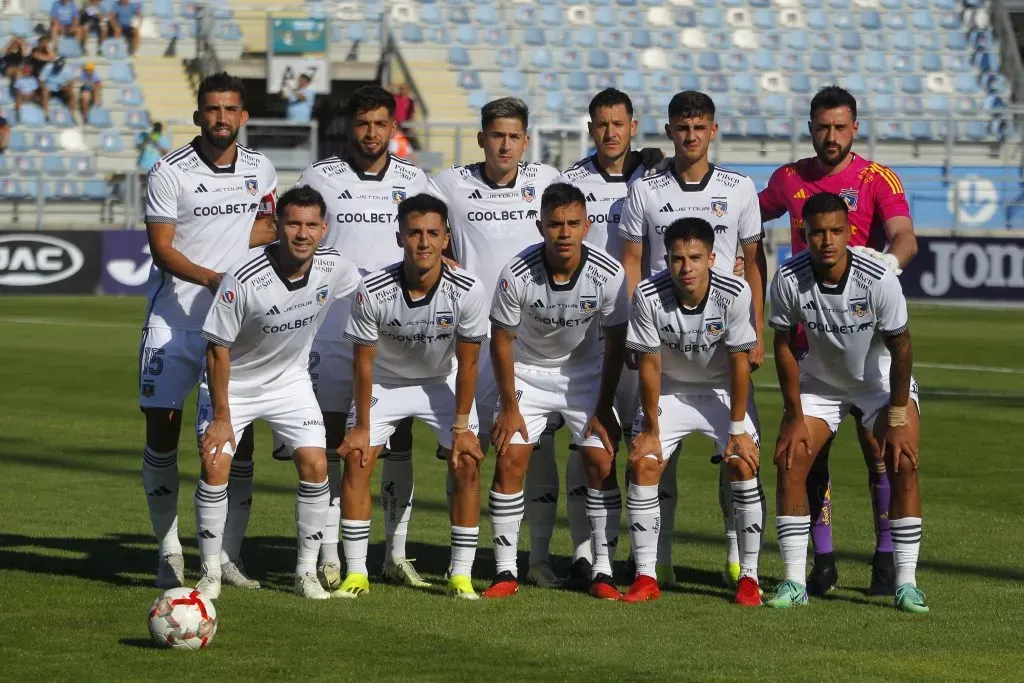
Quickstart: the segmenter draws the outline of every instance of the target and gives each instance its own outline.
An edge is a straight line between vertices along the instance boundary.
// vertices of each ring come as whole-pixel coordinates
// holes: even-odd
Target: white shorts
[[[141,408],[164,408],[181,410],[185,399],[200,380],[204,371],[206,342],[198,331],[172,329],[160,327],[148,327],[143,329],[139,354],[139,404]]]
[[[615,398],[615,409],[623,423],[624,430],[632,424],[632,416],[636,415],[639,408],[639,374],[637,370],[631,370],[624,365],[620,378]],[[623,435],[629,440],[630,434]]]
[[[266,420],[275,434],[275,443],[281,442],[292,450],[303,447],[326,449],[326,436],[322,414],[311,385],[306,382],[289,386],[287,393],[265,394],[258,397],[229,397],[229,405],[236,444],[240,440],[244,429],[258,419]],[[201,388],[197,410],[196,425],[197,441],[201,439],[214,415],[204,384]],[[224,452],[233,452],[229,444]]]
[[[595,408],[600,387],[601,373],[600,365],[582,372],[578,371],[569,375],[563,374],[562,371],[523,365],[516,362],[514,371],[519,409],[526,425],[529,437],[525,442],[517,432],[512,438],[511,444],[537,444],[551,416],[561,415],[570,430],[573,443],[580,446],[603,448],[601,440],[595,435],[584,439],[583,434],[585,427]],[[493,415],[496,419],[501,406],[496,404]]]
[[[343,341],[314,339],[309,356],[309,370],[313,388],[323,413],[348,413],[352,403],[353,363],[353,350],[350,342]]]
[[[445,448],[450,448],[452,444],[451,428],[456,415],[455,390],[456,374],[452,373],[446,380],[422,385],[400,386],[374,384],[372,388],[370,412],[370,446],[384,446],[402,420],[411,417],[418,418],[432,428],[440,445]],[[470,409],[469,427],[475,434],[479,428],[475,406]],[[351,410],[348,415],[347,430],[355,425],[355,411]]]
[[[668,460],[683,438],[692,433],[700,433],[715,440],[719,454],[723,453],[728,442],[731,422],[731,403],[728,391],[724,390],[708,389],[701,392],[664,394],[659,397],[659,421],[663,459]],[[751,390],[744,422],[746,430],[759,446],[759,421]],[[639,409],[633,424],[634,433],[642,430],[644,418],[643,410]]]
[[[840,424],[847,414],[853,414],[867,430],[871,431],[881,410],[889,405],[890,399],[889,383],[887,379],[883,381],[882,388],[875,388],[859,392],[851,392],[845,389],[837,388],[803,373],[800,378],[801,405],[805,416],[818,418],[826,422],[833,433],[837,432]],[[917,380],[911,377],[910,397],[920,413],[919,391]]]

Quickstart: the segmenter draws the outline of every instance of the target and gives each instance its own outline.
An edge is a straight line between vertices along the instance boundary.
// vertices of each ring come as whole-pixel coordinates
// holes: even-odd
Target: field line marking
[[[141,325],[135,323],[100,321],[86,321],[82,320],[23,317],[0,316],[0,323],[9,324],[40,325],[68,327],[75,327],[80,326],[87,327],[110,328],[132,328],[141,330]]]
[[[1000,374],[1020,374],[1024,375],[1024,368],[1017,368],[975,365],[922,362],[915,361],[913,366],[929,369],[935,369],[955,371],[982,372],[986,372]],[[774,358],[774,354],[766,353],[764,358]]]

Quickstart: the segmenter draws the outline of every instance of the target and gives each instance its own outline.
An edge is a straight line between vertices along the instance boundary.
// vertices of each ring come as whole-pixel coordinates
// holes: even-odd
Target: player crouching
[[[348,573],[334,597],[356,598],[370,590],[366,565],[371,513],[370,480],[375,463],[402,419],[417,417],[431,426],[447,457],[452,487],[450,507],[452,549],[448,592],[459,599],[478,599],[470,580],[479,534],[479,463],[483,457],[476,432],[478,428],[474,404],[480,345],[487,335],[487,299],[481,282],[463,270],[453,271],[441,261],[449,242],[447,205],[433,196],[420,194],[400,202],[397,212],[399,245],[405,250],[402,261],[364,277],[344,334],[354,347],[354,406],[348,416],[348,431],[338,453],[345,459],[342,486],[342,540]]]
[[[848,249],[851,232],[846,202],[838,195],[820,192],[805,203],[802,216],[808,249],[780,266],[771,285],[771,325],[776,331],[774,343],[776,366],[784,402],[784,410],[775,456],[778,474],[777,533],[785,567],[785,580],[768,606],[781,608],[807,604],[805,571],[810,520],[805,485],[810,466],[849,412],[859,413],[862,425],[873,432],[883,454],[894,494],[889,508],[896,573],[896,609],[916,613],[928,613],[924,595],[916,586],[915,572],[920,546],[922,522],[918,474],[919,410],[916,383],[912,376],[912,352],[906,303],[897,275],[876,260]],[[797,327],[801,322],[806,329],[809,351],[798,364],[791,345]]]
[[[267,421],[278,436],[295,450],[293,457],[299,476],[295,516],[298,533],[298,554],[294,591],[305,598],[324,599],[330,597],[316,578],[316,564],[329,504],[324,424],[307,369],[308,354],[314,336],[332,302],[355,291],[359,281],[358,269],[335,250],[319,246],[327,230],[324,199],[317,191],[298,187],[281,196],[278,205],[278,242],[253,250],[224,276],[203,326],[202,335],[207,342],[207,373],[213,417],[201,440],[201,477],[195,495],[197,532],[204,573],[196,588],[211,600],[219,597],[221,586],[221,551],[228,504],[227,484],[234,450],[243,430],[258,418]]]
[[[622,599],[627,602],[654,600],[660,596],[656,572],[659,532],[661,525],[658,486],[665,461],[688,433],[700,432],[716,440],[729,474],[740,553],[740,573],[734,602],[751,607],[761,605],[757,570],[763,523],[763,494],[758,477],[759,459],[757,416],[753,401],[749,355],[758,340],[750,319],[751,293],[745,281],[714,269],[714,228],[704,219],[689,217],[673,221],[664,234],[667,269],[640,283],[633,296],[626,346],[638,353],[640,407],[634,425],[634,438],[629,452],[627,510],[630,537],[636,563],[636,578]]]
[[[518,591],[517,552],[520,526],[525,510],[523,486],[530,456],[551,415],[561,414],[583,456],[588,486],[586,501],[594,560],[591,572],[590,595],[615,601],[621,595],[612,582],[612,562],[618,538],[621,498],[613,465],[620,427],[612,406],[623,363],[628,304],[623,268],[606,251],[583,243],[589,229],[585,197],[578,188],[561,182],[549,186],[542,194],[540,230],[544,241],[519,253],[502,269],[491,307],[491,358],[499,394],[491,440],[498,454],[489,503],[493,528],[497,575],[483,597],[505,599]]]

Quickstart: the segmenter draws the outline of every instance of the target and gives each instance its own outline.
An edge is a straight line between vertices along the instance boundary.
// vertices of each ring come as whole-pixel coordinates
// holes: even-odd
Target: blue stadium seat
[[[906,115],[915,116],[920,116],[924,110],[922,99],[918,96],[909,96],[901,98],[898,102],[899,109]]]
[[[677,48],[679,44],[679,35],[677,31],[673,30],[660,30],[651,32],[653,45],[664,50],[673,50]]]
[[[608,52],[605,50],[598,49],[588,50],[588,60],[587,62],[590,69],[597,70],[602,70],[610,68],[610,58]]]
[[[933,94],[924,98],[924,109],[926,113],[937,115],[944,115],[948,113],[951,107],[950,99],[947,96],[939,94]]]
[[[658,71],[650,74],[650,89],[654,92],[663,93],[676,92],[674,75],[666,71]],[[685,90],[692,89],[683,85],[680,89]]]
[[[612,54],[613,61],[612,68],[621,71],[636,70],[638,67],[637,53],[633,51],[617,51]]]
[[[128,58],[128,49],[127,42],[122,38],[109,38],[101,44],[101,52],[103,56],[110,60],[119,60]]]
[[[777,93],[767,93],[762,98],[762,109],[765,114],[771,116],[785,116],[788,112],[788,103],[786,97]]]
[[[770,118],[767,123],[767,132],[768,136],[776,138],[791,138],[793,134],[793,130],[794,124],[792,119],[788,118]]]
[[[753,15],[753,22],[756,29],[763,30],[771,30],[775,28],[775,19],[774,14],[771,10],[765,9],[757,9]]]
[[[813,9],[808,12],[806,18],[807,27],[816,30],[829,30],[831,27],[827,15],[823,9]]]
[[[498,25],[501,20],[497,10],[495,7],[488,5],[483,5],[476,7],[475,16],[477,23],[487,26]]]
[[[803,73],[792,73],[790,75],[789,88],[792,93],[799,94],[806,94],[811,92],[811,85],[809,77]]]
[[[910,9],[917,10],[928,9],[930,5],[929,0],[906,0],[906,4]]]
[[[759,49],[755,52],[753,69],[760,72],[774,70],[776,69],[775,53],[764,49]]]
[[[835,43],[834,36],[830,33],[814,33],[811,37],[811,50],[816,51],[830,53],[835,50]]]
[[[470,66],[471,62],[470,56],[467,50],[461,46],[454,46],[449,48],[448,53],[448,62],[451,66],[460,67],[465,67]]]
[[[910,123],[910,138],[916,140],[929,140],[933,139],[934,135],[931,122],[927,120],[915,121]]]
[[[469,12],[465,7],[451,7],[448,14],[448,23],[456,25],[462,25],[471,24],[472,22]]]
[[[861,33],[864,50],[871,52],[878,52],[883,53],[887,51],[887,34],[883,30]]]
[[[895,90],[895,86],[891,77],[887,75],[881,75],[872,79],[871,86],[873,92],[880,94],[893,94]]]
[[[802,4],[805,9],[819,9],[824,7],[824,0],[803,0]]]
[[[700,79],[695,73],[683,73],[680,78],[680,90],[686,91],[687,90],[699,91],[702,89]]]
[[[615,11],[610,7],[600,7],[595,10],[593,17],[594,22],[597,26],[606,27],[618,26]]]
[[[719,121],[719,128],[718,135],[728,137],[738,137],[744,135],[738,120],[732,117],[728,117]]]
[[[136,130],[148,130],[151,126],[149,115],[146,110],[130,110],[125,117],[125,124],[129,129]]]
[[[477,30],[473,25],[467,24],[456,25],[455,38],[456,43],[466,46],[473,46],[478,44],[479,40]],[[406,26],[410,24],[403,25],[403,33]]]
[[[554,27],[561,26],[565,21],[564,15],[560,7],[552,6],[542,8],[540,15],[540,22],[543,24]]]
[[[505,70],[501,72],[500,81],[502,87],[512,93],[517,94],[522,93],[526,86],[525,77],[521,71],[517,70]]]
[[[609,88],[616,88],[618,84],[617,74],[610,71],[603,71],[595,74],[595,89],[600,91]]]
[[[859,56],[855,54],[844,52],[839,52],[834,55],[832,62],[833,67],[836,73],[852,75],[853,74],[860,74],[861,70]]]
[[[836,30],[843,31],[854,30],[855,25],[852,19],[849,15],[842,13],[836,13],[833,17],[832,27]]]
[[[459,87],[469,90],[478,90],[481,86],[479,75],[476,71],[469,70],[458,72],[458,80],[457,80]]]
[[[70,173],[76,175],[85,176],[92,175],[94,171],[93,159],[89,156],[77,155],[67,157],[67,166]]]
[[[913,52],[916,50],[916,46],[914,38],[914,34],[908,31],[899,31],[892,35],[892,39],[891,41],[894,48],[899,51],[909,52]]]
[[[509,36],[508,31],[503,28],[495,27],[489,27],[484,32],[483,41],[486,45],[494,47],[508,45],[509,43]]]
[[[907,138],[904,128],[903,122],[896,120],[879,121],[877,134],[879,138],[884,140],[889,139],[902,140],[906,140]]]
[[[921,56],[921,68],[926,72],[938,72],[943,70],[943,61],[940,55],[933,53],[926,53]]]
[[[767,122],[760,117],[754,116],[746,121],[746,135],[750,137],[768,137]]]
[[[31,136],[24,131],[17,128],[13,128],[10,133],[7,150],[14,152],[28,152],[34,145],[34,140],[29,137]]]
[[[722,11],[717,8],[706,8],[700,10],[699,19],[700,25],[706,28],[722,28],[724,25],[724,19]]]
[[[125,61],[115,61],[110,64],[107,74],[107,78],[114,83],[121,84],[130,84],[134,82],[135,78],[130,64]]]
[[[547,111],[555,113],[561,113],[565,107],[564,96],[560,90],[546,92],[544,103],[544,107]]]
[[[946,32],[930,31],[920,32],[914,34],[918,37],[915,38],[916,48],[920,51],[938,51],[943,48],[940,33]]]
[[[422,28],[418,25],[409,23],[401,25],[401,39],[405,42],[416,44],[424,42],[424,36]]]
[[[891,31],[904,30],[908,29],[908,23],[906,15],[901,13],[892,13],[887,15],[885,20],[886,28]]]
[[[789,50],[800,52],[807,52],[810,48],[810,40],[807,32],[803,30],[794,29],[786,32],[785,37],[785,47]]]
[[[881,0],[882,7],[889,11],[898,12],[903,10],[903,0]]]
[[[781,70],[786,73],[800,73],[807,70],[804,60],[804,53],[789,52],[782,55],[780,66]]]
[[[695,63],[691,51],[685,50],[673,54],[669,60],[669,63],[674,71],[679,72],[684,72],[693,71]]]
[[[984,91],[992,94],[1009,96],[1010,92],[1010,87],[1008,79],[1002,74],[990,73],[982,75],[981,84]]]
[[[27,196],[21,187],[21,183],[15,180],[10,179],[6,179],[0,182],[0,197],[9,200],[14,200],[24,198]]]
[[[118,93],[119,97],[119,102],[126,107],[138,107],[142,106],[144,101],[142,91],[136,86],[127,86],[119,89]]]
[[[860,34],[854,31],[846,31],[841,34],[840,41],[841,49],[858,51],[862,49],[862,43]]]
[[[955,99],[955,105],[954,105],[956,114],[960,116],[971,116],[976,114],[978,110],[978,105],[975,98],[967,96],[957,96]]]
[[[703,72],[717,72],[721,70],[721,61],[718,53],[714,52],[702,52],[698,59],[698,68]]]
[[[9,160],[9,156],[5,155],[0,155],[0,177],[6,177],[10,174],[11,170]]]
[[[724,30],[714,30],[707,33],[707,44],[709,49],[720,51],[726,50],[732,48],[732,32]]]
[[[620,22],[624,27],[634,28],[643,26],[645,22],[645,16],[639,11],[635,9],[627,9],[629,10],[620,11],[619,16]]]
[[[920,76],[914,75],[906,75],[901,78],[901,89],[903,93],[913,95],[920,95],[923,91],[923,84]]]
[[[469,107],[474,111],[478,111],[490,101],[489,95],[481,90],[474,90],[469,93],[468,100]]]
[[[29,38],[33,36],[33,28],[27,16],[23,15],[16,15],[10,18],[10,22],[7,27],[7,32],[12,35],[24,38]]]
[[[832,72],[831,62],[828,54],[819,52],[811,54],[809,67],[812,71],[825,72]]]
[[[550,50],[546,48],[531,49],[531,62],[534,67],[540,69],[547,69],[552,67],[554,62],[552,54]],[[500,64],[501,67],[514,68],[517,64]]]
[[[216,30],[216,37],[221,40],[228,42],[237,42],[242,40],[242,33],[240,25],[236,22],[232,20],[230,21],[224,21],[218,24]]]
[[[601,30],[599,38],[599,43],[603,48],[611,50],[622,49],[625,45],[625,35],[622,30],[615,29],[611,30]]]
[[[973,74],[967,73],[959,74],[954,78],[954,88],[957,93],[966,94],[972,94],[977,93],[979,89],[977,81]]]
[[[860,18],[860,27],[866,30],[877,30],[881,29],[882,23],[880,14],[874,10],[869,10],[861,13]]]
[[[641,71],[623,71],[623,87],[626,92],[639,93],[645,90],[644,75]]]
[[[19,156],[14,159],[13,168],[22,177],[38,175],[40,168],[39,160],[37,157],[23,156]]]
[[[928,10],[919,9],[914,11],[912,15],[911,22],[914,29],[922,31],[930,31],[935,29],[935,23],[932,13]]]
[[[644,29],[636,29],[631,32],[630,45],[632,48],[639,49],[646,49],[651,47],[652,42],[650,32]]]
[[[590,90],[589,76],[585,72],[579,71],[573,71],[569,73],[567,86],[571,90],[579,92],[589,92]]]
[[[437,5],[431,4],[420,6],[419,17],[421,23],[428,25],[441,25],[444,23],[440,8]]]
[[[63,157],[56,155],[47,155],[42,157],[42,170],[45,175],[56,177],[62,177],[67,175],[67,168]]]
[[[57,141],[52,133],[43,131],[39,133],[35,136],[35,149],[41,152],[52,152],[58,149]]]
[[[582,68],[583,60],[581,51],[572,49],[561,51],[559,59],[559,66],[564,69],[578,69]]]
[[[781,50],[783,46],[783,33],[776,31],[766,32],[760,35],[760,47],[763,49],[775,51]]]
[[[153,14],[156,18],[163,19],[171,19],[175,17],[175,14],[172,0],[153,0],[151,5]]]
[[[47,124],[43,110],[39,106],[30,103],[26,103],[21,106],[18,116],[18,122],[28,128],[42,128]]]
[[[98,179],[89,179],[82,182],[82,196],[91,200],[105,200],[109,197],[110,189],[106,181]]]
[[[707,77],[707,90],[712,93],[716,94],[720,94],[729,92],[729,79],[721,73],[715,73]],[[749,77],[749,73],[741,76]]]
[[[546,37],[544,32],[542,29],[535,27],[529,27],[525,29],[523,39],[525,44],[529,46],[542,46],[546,45]]]
[[[961,129],[961,136],[967,139],[978,141],[983,140],[988,136],[987,122],[983,121],[973,120],[964,123]]]
[[[946,49],[954,51],[963,51],[967,49],[967,42],[966,37],[963,33],[951,32],[947,34],[946,43]]]
[[[876,116],[889,116],[895,113],[895,102],[893,96],[885,94],[877,94],[870,97],[868,101],[870,113]]]
[[[124,151],[124,145],[120,134],[116,131],[109,130],[100,132],[99,143],[99,149],[106,153],[120,153]]]
[[[847,90],[853,93],[863,93],[867,91],[867,83],[865,77],[860,73],[848,73],[847,75],[842,77],[840,80],[841,85]]]
[[[901,73],[913,73],[917,71],[915,55],[896,55],[891,62],[891,68],[894,72]]]
[[[516,7],[515,14],[515,22],[521,26],[532,26],[537,22],[536,10],[530,6],[520,5]]]
[[[544,71],[539,76],[539,86],[542,92],[561,91],[562,85],[560,75],[558,72],[550,71]]]
[[[750,70],[748,59],[746,54],[742,52],[730,52],[726,54],[725,69],[731,73],[746,72]]]
[[[229,7],[225,7],[222,6],[214,8],[213,13],[213,17],[218,20],[229,20],[234,18],[234,11]]]
[[[58,54],[67,59],[76,59],[82,57],[82,52],[81,45],[77,39],[65,36],[59,38],[56,46]]]
[[[518,66],[518,50],[512,47],[503,47],[498,52],[496,58],[497,65],[504,68],[514,68]],[[543,51],[530,51],[535,58],[537,53]],[[550,63],[550,54],[548,51],[548,60]],[[540,65],[538,68],[547,68]],[[543,52],[547,52],[545,49]]]
[[[960,30],[962,26],[961,22],[961,18],[959,14],[955,12],[943,12],[938,15],[939,20],[938,23],[941,28],[948,30]]]
[[[748,73],[734,75],[732,78],[732,86],[735,91],[742,94],[751,94],[757,92],[757,85],[753,76]]]
[[[576,29],[574,33],[574,41],[577,47],[588,48],[597,47],[599,43],[596,29],[592,26],[585,26]]]

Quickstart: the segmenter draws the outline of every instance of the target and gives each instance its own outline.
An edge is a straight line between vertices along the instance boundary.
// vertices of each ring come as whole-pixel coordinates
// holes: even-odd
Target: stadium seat
[[[599,91],[609,88],[616,88],[618,84],[617,74],[610,71],[603,71],[595,74],[595,89]]]
[[[612,67],[617,70],[622,71],[626,71],[633,70],[638,68],[639,63],[636,51],[617,51],[612,53],[613,61]]]
[[[10,174],[11,168],[9,160],[9,156],[0,154],[0,177],[6,177]]]
[[[128,58],[128,47],[126,41],[122,38],[109,38],[102,43],[101,52],[104,57],[109,60],[119,60]]]
[[[751,94],[757,92],[757,85],[754,78],[751,74],[744,73],[733,76],[732,81],[733,90],[742,94]]]
[[[772,118],[767,121],[767,133],[769,137],[780,138],[791,138],[793,134],[794,124],[793,120],[788,118]]]
[[[900,73],[912,73],[917,72],[915,56],[913,55],[896,55],[891,63],[891,67],[892,71]]]
[[[885,140],[889,139],[902,140],[907,139],[903,123],[896,120],[889,120],[887,121],[878,122],[878,138]]]
[[[67,168],[63,157],[55,155],[47,155],[42,157],[42,171],[46,176],[61,177],[67,175]]]
[[[521,26],[532,26],[536,24],[537,18],[536,11],[534,7],[526,5],[520,5],[515,8],[515,22]]]
[[[437,5],[429,4],[420,7],[419,14],[419,18],[421,23],[432,26],[441,25],[444,23],[440,8]]]
[[[550,91],[546,93],[544,101],[544,107],[547,111],[555,113],[562,113],[565,104],[563,93],[560,90],[556,91]]]
[[[636,28],[645,25],[645,15],[636,9],[626,9],[619,12],[619,20],[622,25],[629,28]]]
[[[698,59],[698,68],[703,72],[717,72],[721,70],[721,61],[718,53],[712,52],[702,52]]]
[[[880,14],[874,10],[869,10],[861,13],[860,16],[860,27],[866,30],[872,31],[881,29],[882,23]]]
[[[498,52],[496,58],[497,65],[504,68],[514,68],[518,66],[518,50],[511,47],[502,47]],[[548,59],[551,59],[549,51],[548,53]],[[548,68],[540,66],[539,68]]]
[[[787,49],[798,52],[807,52],[810,48],[810,39],[806,31],[800,30],[791,30],[786,32],[785,37],[785,45]]]
[[[967,73],[965,74],[958,74],[954,80],[954,88],[957,93],[966,94],[972,94],[977,93],[979,89],[977,81],[972,74]]]
[[[120,90],[118,91],[120,104],[127,107],[139,107],[143,105],[144,100],[141,90],[136,86],[129,86],[118,89]]]
[[[459,87],[468,90],[478,90],[481,86],[479,75],[476,71],[465,70],[458,73],[458,77],[457,80]]]
[[[525,44],[529,46],[542,46],[546,45],[546,37],[544,32],[542,29],[535,27],[529,27],[525,29],[523,39]]]
[[[462,24],[457,26],[456,25],[455,38],[456,43],[465,46],[476,46],[479,42],[477,31],[473,25],[467,24]]]
[[[422,43],[424,39],[423,31],[421,27],[415,24],[402,24],[400,33],[402,41],[414,44]]]
[[[824,10],[819,9],[815,9],[808,12],[806,19],[807,27],[814,30],[829,30],[831,27],[827,15]]]
[[[790,73],[801,73],[807,70],[804,61],[804,55],[800,53],[791,52],[783,54],[781,59],[780,68],[783,72]]]
[[[82,196],[91,200],[105,200],[109,197],[110,189],[106,181],[98,179],[88,179],[82,182]]]
[[[936,115],[944,115],[948,113],[951,107],[950,99],[944,95],[930,95],[924,98],[924,112]]]
[[[130,110],[125,117],[125,124],[129,129],[136,130],[148,130],[151,126],[150,119],[147,110]]]
[[[680,90],[687,90],[698,91],[702,90],[700,78],[696,74],[690,73],[683,73],[680,78]]]
[[[975,120],[964,122],[960,135],[966,139],[978,141],[983,140],[987,137],[988,133],[986,122]]]
[[[610,58],[608,52],[605,50],[598,49],[588,50],[588,58],[587,63],[589,68],[595,70],[602,70],[610,68]]]
[[[811,70],[821,72],[831,72],[832,70],[830,59],[827,53],[811,53],[809,66]]]
[[[672,93],[676,92],[675,78],[671,73],[662,71],[650,74],[650,87],[652,91],[660,93]],[[683,90],[691,89],[684,85],[680,87]]]
[[[872,89],[875,93],[882,94],[894,94],[895,88],[892,78],[886,75],[882,75],[872,79],[871,84]]]
[[[623,87],[626,92],[639,93],[645,91],[644,75],[641,71],[628,70],[623,72]]]
[[[910,127],[910,135],[911,139],[924,141],[925,140],[931,140],[934,136],[931,122],[926,120],[912,121]]]
[[[552,54],[550,50],[546,48],[531,49],[531,62],[534,67],[540,69],[546,69],[551,68],[554,62]],[[514,68],[517,64],[501,64],[499,65],[508,68]]]
[[[725,76],[719,73],[715,73],[707,77],[707,90],[712,93],[717,94],[723,94],[729,92],[729,79]],[[751,77],[747,74],[742,76]]]
[[[767,9],[757,9],[753,15],[753,21],[754,27],[760,30],[773,30],[776,26],[775,17],[772,11]]]
[[[906,75],[901,78],[901,89],[904,94],[918,95],[923,92],[923,85],[920,77],[916,75]]]
[[[858,51],[862,49],[862,43],[860,34],[854,31],[846,31],[841,34],[840,41],[840,47],[845,50],[849,50]]]
[[[503,70],[500,77],[501,86],[506,90],[514,94],[518,94],[522,93],[526,86],[524,74],[520,71],[516,70]]]
[[[920,116],[924,111],[922,99],[918,96],[908,96],[898,100],[899,109],[904,114],[912,116]]]
[[[943,70],[943,64],[942,59],[938,54],[932,53],[926,53],[921,56],[921,70],[928,72],[938,72]]]
[[[34,146],[34,142],[26,132],[17,128],[11,130],[7,148],[10,152],[27,152]]]
[[[762,110],[766,115],[773,116],[783,116],[787,114],[788,104],[785,97],[776,93],[770,93],[762,96]]]
[[[635,49],[645,49],[651,47],[652,43],[650,32],[643,29],[636,29],[631,32],[630,41],[630,46]]]
[[[12,35],[24,38],[31,38],[34,32],[28,17],[24,15],[16,15],[10,18],[10,22],[7,27],[7,32]]]
[[[173,5],[173,0],[152,0],[152,4],[151,4],[153,17],[154,16],[161,19],[173,19],[175,16]]]
[[[916,48],[914,36],[911,32],[903,30],[905,31],[898,31],[892,35],[891,44],[896,50],[906,52],[914,52]]]
[[[914,29],[921,31],[930,31],[935,29],[935,23],[931,11],[919,9],[914,11],[911,18],[911,24]]]
[[[963,51],[967,49],[967,42],[966,37],[963,33],[949,32],[946,39],[946,49],[954,51]]]
[[[681,8],[676,10],[674,22],[677,27],[684,28],[691,28],[697,26],[697,15],[694,10],[687,8]]]
[[[862,41],[864,50],[868,52],[874,52],[883,53],[887,51],[887,35],[883,30],[878,31],[862,33]]]
[[[962,28],[960,15],[955,12],[941,12],[938,16],[938,23],[940,27],[946,30],[959,30]]]
[[[67,59],[76,59],[82,57],[82,52],[81,45],[77,39],[65,36],[59,38],[56,46],[58,54]]]
[[[746,54],[739,52],[730,52],[726,54],[725,69],[731,73],[745,72],[749,71],[749,63]]]
[[[721,10],[716,8],[706,8],[699,11],[699,24],[706,28],[716,29],[724,27],[724,19]]]
[[[580,71],[571,71],[568,76],[568,89],[579,92],[588,92],[591,90],[589,81],[589,77],[587,73]]]
[[[755,71],[761,72],[775,69],[776,67],[775,53],[767,50],[759,49],[754,54],[754,63],[753,67]]]
[[[44,112],[39,106],[30,103],[26,103],[22,105],[18,114],[18,122],[28,128],[43,128],[46,124],[46,120]]]
[[[27,176],[34,176],[38,175],[40,168],[39,160],[37,157],[25,156],[19,156],[14,159],[13,167],[17,174],[23,178]]]
[[[124,151],[124,145],[120,134],[116,131],[101,131],[99,139],[99,149],[106,153],[120,153]]]
[[[868,109],[871,114],[877,116],[889,116],[895,113],[895,103],[892,95],[882,94],[871,95],[868,101],[869,105]]]
[[[565,20],[561,7],[551,6],[542,8],[539,17],[542,24],[553,27],[558,27],[562,25]]]
[[[560,91],[562,87],[561,81],[559,73],[551,71],[544,71],[539,76],[539,85],[542,92],[550,93],[552,91]]]
[[[803,73],[791,73],[789,81],[789,87],[790,91],[796,94],[806,94],[811,92],[811,85],[809,77]]]
[[[94,166],[92,157],[86,156],[71,156],[67,158],[67,165],[68,171],[72,174],[82,176],[91,176],[94,172]]]
[[[618,26],[615,12],[612,8],[607,6],[605,7],[596,7],[593,16],[593,20],[595,25],[602,27]]]
[[[574,30],[574,42],[577,47],[586,48],[593,48],[599,45],[597,33],[596,29],[592,26],[583,26]]]
[[[559,66],[564,69],[578,69],[582,68],[583,60],[581,51],[577,50],[565,50],[560,53]]]
[[[477,112],[490,101],[490,97],[484,92],[480,90],[474,90],[469,93],[468,102],[469,107],[475,112]]]
[[[454,46],[448,49],[448,63],[453,66],[458,67],[467,67],[472,63],[468,52],[463,46]]]
[[[476,7],[475,16],[477,23],[486,26],[498,25],[500,22],[500,17],[496,8],[489,5],[483,5]]]
[[[763,118],[757,117],[752,117],[746,121],[746,135],[752,137],[759,138],[768,137],[767,123]]]
[[[41,152],[52,152],[56,150],[58,146],[53,134],[49,132],[39,132],[35,137],[35,141],[34,148]]]

